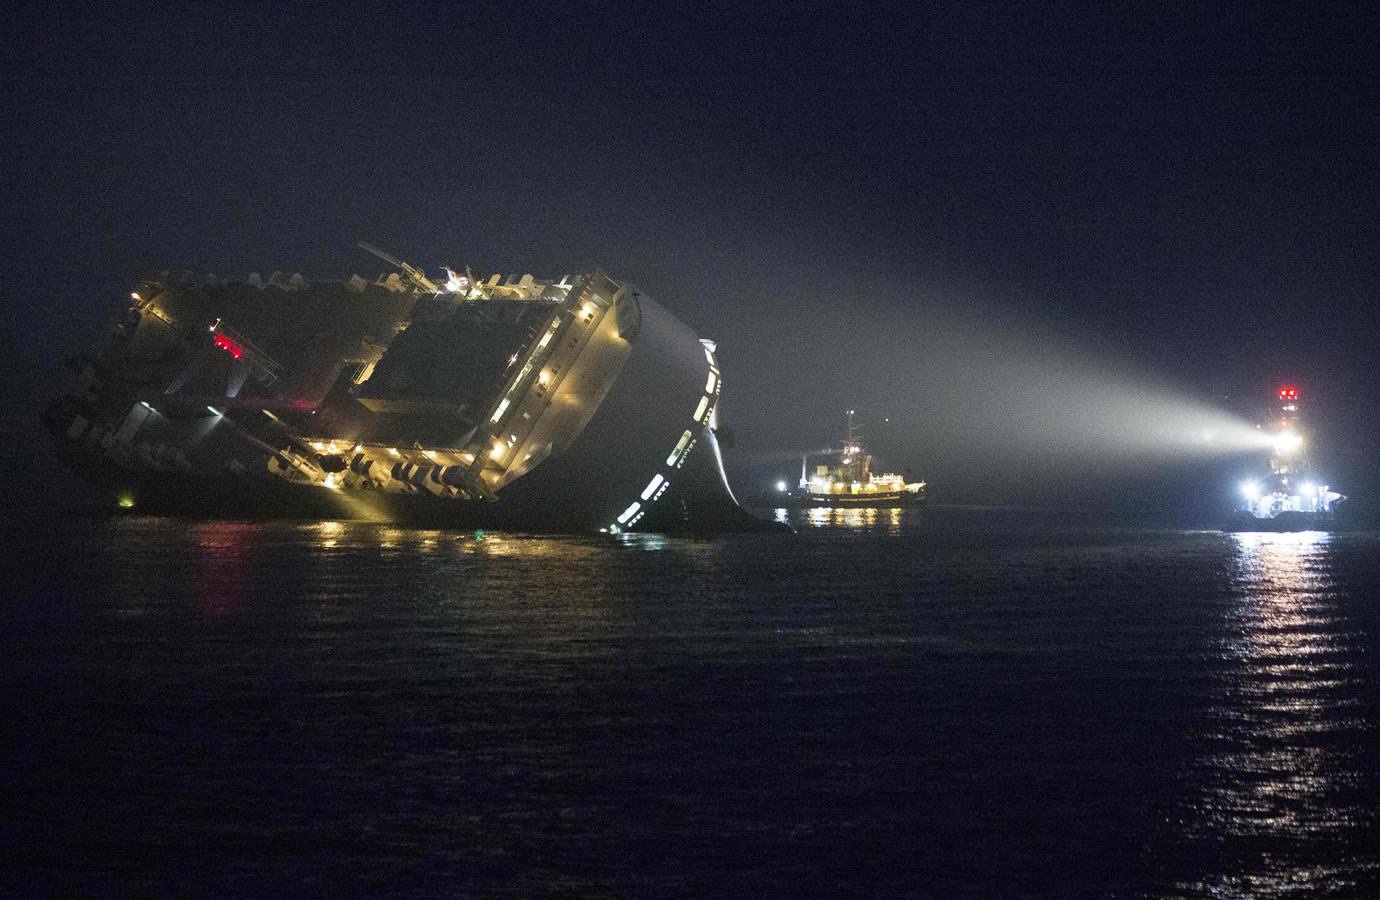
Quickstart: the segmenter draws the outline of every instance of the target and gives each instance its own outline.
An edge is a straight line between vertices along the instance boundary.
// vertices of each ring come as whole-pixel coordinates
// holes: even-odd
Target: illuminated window
[[[717,383],[716,373],[711,370],[708,375],[705,390],[705,394],[713,394]]]
[[[504,398],[500,403],[491,417],[491,422],[497,422],[502,416],[509,406],[510,402],[508,398]]]
[[[709,404],[709,396],[703,396],[700,401],[693,417],[694,421],[698,422],[702,420]]]
[[[667,465],[675,465],[678,460],[692,439],[692,431],[686,430],[681,437],[667,461]]]
[[[661,474],[656,474],[642,492],[640,497],[644,500],[648,500],[657,490],[665,479]]]
[[[505,454],[508,448],[507,444],[502,441],[497,441],[495,445],[490,452],[491,459],[497,460],[501,460]]]
[[[641,503],[635,500],[624,512],[619,515],[617,520],[619,524],[625,524],[632,516],[636,514],[641,507]]]

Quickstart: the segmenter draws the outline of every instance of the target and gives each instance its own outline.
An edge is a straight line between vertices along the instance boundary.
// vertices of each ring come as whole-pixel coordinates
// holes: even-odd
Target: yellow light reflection
[[[875,508],[841,507],[818,507],[807,510],[807,520],[812,527],[828,526],[852,528],[872,527],[877,524],[883,511]],[[899,512],[898,509],[886,512]]]

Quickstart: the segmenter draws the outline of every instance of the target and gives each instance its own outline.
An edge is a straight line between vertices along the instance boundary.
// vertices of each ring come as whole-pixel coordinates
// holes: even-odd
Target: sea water
[[[1032,510],[783,511],[798,533],[684,539],[645,535],[562,537],[425,530],[347,522],[252,523],[58,515],[4,525],[3,643],[4,801],[0,887],[7,895],[183,892],[633,895],[990,895],[995,893],[1271,896],[1380,893],[1380,534],[1234,534],[1209,531],[1093,527]]]

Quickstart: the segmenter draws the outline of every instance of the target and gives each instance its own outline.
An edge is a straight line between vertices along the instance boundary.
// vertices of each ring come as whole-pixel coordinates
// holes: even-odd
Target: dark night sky
[[[1248,413],[1280,377],[1299,381],[1312,398],[1334,483],[1379,491],[1377,199],[1380,17],[1359,4],[1260,11],[1193,4],[980,7],[951,5],[659,8],[550,4],[485,12],[387,4],[162,11],[59,5],[5,11],[0,283],[10,454],[48,473],[43,442],[24,438],[43,397],[60,389],[60,358],[89,341],[106,309],[140,273],[176,267],[234,275],[279,269],[326,277],[379,270],[353,243],[367,237],[420,264],[555,275],[599,265],[638,284],[719,345],[727,379],[722,415],[738,436],[733,460],[757,478],[792,450],[832,442],[849,405],[873,422],[872,441],[886,462],[923,471],[942,500],[1029,500],[1088,466],[1110,483],[1116,466],[1036,436],[1043,422],[1069,439],[1070,427],[1023,391],[1048,378],[1050,407],[1074,405],[1089,380],[1137,381]],[[1003,419],[1023,420],[1003,441]]]

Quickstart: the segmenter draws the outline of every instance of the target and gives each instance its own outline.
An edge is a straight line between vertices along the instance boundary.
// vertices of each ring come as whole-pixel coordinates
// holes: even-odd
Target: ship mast
[[[356,244],[362,249],[397,267],[418,287],[425,291],[435,294],[442,292],[442,288],[429,278],[419,269],[407,262],[397,258],[375,246],[367,242],[360,241]]]
[[[845,442],[843,448],[841,461],[843,474],[849,481],[864,483],[868,482],[871,476],[870,469],[871,457],[864,449],[860,441],[859,430],[854,423],[855,410],[849,409],[847,413]]]
[[[1271,409],[1272,426],[1278,424],[1270,463],[1272,475],[1284,478],[1283,484],[1288,485],[1288,475],[1304,476],[1308,474],[1308,463],[1304,441],[1299,425],[1299,391],[1292,387],[1282,387],[1277,391],[1278,404]]]

